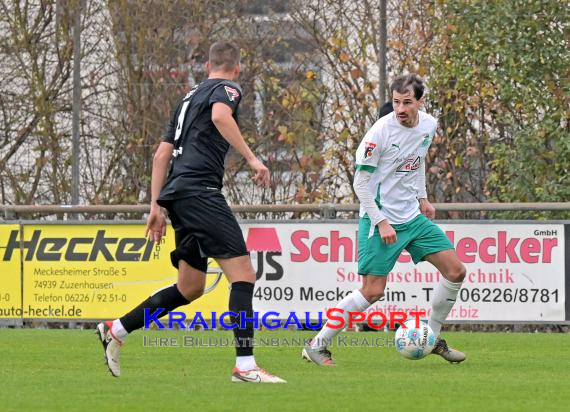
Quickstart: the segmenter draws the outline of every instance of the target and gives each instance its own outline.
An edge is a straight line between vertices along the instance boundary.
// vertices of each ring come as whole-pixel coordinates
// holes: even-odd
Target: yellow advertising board
[[[170,262],[170,251],[174,249],[174,231],[169,227],[166,236],[160,244],[155,244],[144,238],[144,224],[85,224],[81,225],[57,224],[27,225],[23,226],[23,317],[39,319],[112,319],[122,316],[143,301],[155,291],[176,282],[177,272]],[[227,311],[229,294],[227,281],[224,276],[216,285],[211,284],[218,278],[219,271],[213,262],[209,272],[218,272],[208,275],[206,287],[214,286],[212,290],[193,303],[177,310],[186,312],[188,318],[200,311],[205,319],[211,318],[211,313]]]
[[[22,289],[21,266],[21,257],[19,239],[19,234],[20,226],[16,224],[0,224],[0,303],[0,318],[22,318]]]

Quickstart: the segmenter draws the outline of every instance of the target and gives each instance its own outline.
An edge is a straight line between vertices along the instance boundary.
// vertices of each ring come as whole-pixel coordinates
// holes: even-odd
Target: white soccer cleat
[[[243,371],[236,368],[232,369],[232,374],[231,381],[234,382],[264,383],[287,383],[286,381],[276,376],[269,373],[260,367],[257,367],[251,370]]]
[[[314,348],[308,343],[302,351],[302,358],[317,365],[322,366],[335,367],[336,365],[332,358],[331,352],[325,347],[318,347]]]
[[[122,344],[122,342],[115,338],[112,334],[111,330],[112,326],[112,321],[99,323],[97,326],[96,332],[99,337],[104,349],[105,360],[109,370],[114,377],[120,377],[120,351]]]

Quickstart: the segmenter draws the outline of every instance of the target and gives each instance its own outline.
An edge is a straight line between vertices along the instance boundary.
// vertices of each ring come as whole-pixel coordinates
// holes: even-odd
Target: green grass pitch
[[[449,333],[445,335],[449,343],[465,351],[469,358],[461,365],[449,364],[439,357],[431,356],[419,361],[406,360],[392,347],[333,347],[337,368],[320,368],[301,360],[299,347],[256,348],[256,358],[259,365],[289,381],[286,385],[259,385],[229,382],[234,360],[234,348],[143,347],[143,336],[176,338],[181,342],[190,332],[172,331],[139,331],[130,336],[122,352],[122,377],[113,379],[104,365],[102,347],[91,330],[76,330],[0,329],[0,411],[138,411],[145,410],[168,411],[365,411],[369,410],[462,411],[567,411],[570,404],[570,336],[565,334],[481,333]],[[259,332],[258,337],[307,338],[313,335],[308,332]],[[191,332],[195,337],[232,337],[231,332]],[[349,333],[350,337],[364,338],[393,337],[387,333]]]

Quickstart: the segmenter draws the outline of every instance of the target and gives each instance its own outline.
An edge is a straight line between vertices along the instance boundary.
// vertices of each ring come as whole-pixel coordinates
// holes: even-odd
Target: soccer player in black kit
[[[233,330],[235,341],[240,343],[236,348],[236,364],[230,379],[235,382],[274,383],[286,383],[281,379],[258,367],[254,359],[252,343],[254,332],[252,322],[246,322],[246,328],[239,328],[241,312],[251,318],[253,314],[252,298],[256,276],[239,226],[221,191],[224,171],[224,158],[231,144],[247,161],[254,173],[253,181],[266,187],[270,180],[269,171],[250,149],[241,134],[237,122],[237,110],[242,97],[240,86],[233,82],[240,74],[240,50],[234,43],[223,41],[211,45],[206,69],[209,78],[190,91],[178,105],[154,157],[151,186],[151,210],[147,220],[146,235],[158,243],[165,234],[166,220],[163,209],[167,209],[175,234],[176,249],[171,253],[171,262],[178,270],[178,283],[159,290],[131,311],[119,319],[98,324],[97,333],[103,345],[108,367],[113,376],[120,376],[119,356],[122,343],[128,334],[144,326],[144,310],[148,308],[150,315],[162,308],[161,316],[200,297],[204,291],[208,257],[215,258],[231,285],[229,309],[239,315],[232,320],[239,326]]]

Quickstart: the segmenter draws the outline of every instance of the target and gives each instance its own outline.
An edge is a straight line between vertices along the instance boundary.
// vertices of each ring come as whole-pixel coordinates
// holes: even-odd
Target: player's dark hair
[[[236,44],[230,41],[218,41],[211,45],[209,52],[209,62],[212,69],[217,70],[231,71],[233,69],[240,63],[240,49]]]
[[[425,88],[423,81],[419,76],[413,73],[409,74],[399,76],[393,81],[390,87],[390,92],[393,96],[393,92],[395,91],[402,94],[406,92],[411,85],[415,97],[417,101],[423,96]]]

